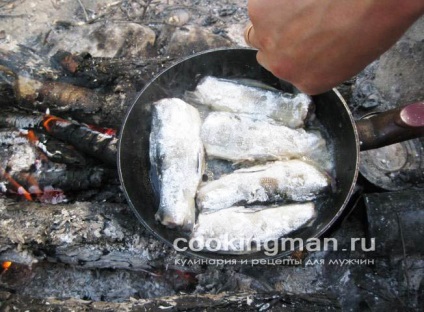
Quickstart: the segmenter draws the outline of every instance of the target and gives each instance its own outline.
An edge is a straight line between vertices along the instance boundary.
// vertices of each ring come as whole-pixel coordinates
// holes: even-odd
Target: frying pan
[[[128,203],[141,223],[161,240],[170,245],[178,238],[187,238],[187,233],[169,229],[157,222],[154,217],[159,205],[159,199],[150,176],[149,141],[151,118],[151,106],[153,102],[166,97],[182,97],[186,90],[193,90],[201,78],[208,75],[225,78],[247,78],[257,80],[279,89],[281,88],[280,81],[257,63],[255,49],[219,49],[208,51],[191,56],[170,67],[153,79],[140,93],[126,115],[120,135],[118,151],[118,164],[120,178]],[[361,148],[371,148],[418,136],[423,135],[423,125],[413,118],[412,127],[406,127],[399,116],[399,111],[389,112],[386,117],[375,120],[364,120],[356,124],[342,96],[334,90],[313,97],[316,107],[316,116],[326,130],[325,135],[327,141],[335,151],[334,155],[336,182],[336,191],[317,203],[318,214],[312,224],[288,235],[287,237],[303,239],[304,243],[309,238],[318,238],[341,216],[352,193],[357,178],[359,153]],[[261,252],[244,255],[228,255],[203,251],[197,252],[187,249],[186,253],[192,256],[211,259],[223,259],[244,260],[281,257],[292,251],[279,249],[279,253],[271,257]],[[422,104],[417,107],[409,108],[409,113],[422,109]],[[386,130],[379,130],[383,124]],[[393,122],[396,118],[402,121]]]

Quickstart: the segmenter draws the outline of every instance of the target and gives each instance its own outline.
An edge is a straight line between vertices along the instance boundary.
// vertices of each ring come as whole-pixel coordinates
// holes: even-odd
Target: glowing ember
[[[29,130],[27,136],[27,137],[29,141],[29,142],[34,143],[38,141],[38,137],[36,135],[33,130]]]
[[[12,186],[15,189],[17,193],[24,196],[28,201],[32,201],[32,197],[30,193],[21,185],[6,171],[1,168],[0,169],[0,176],[3,176]]]
[[[7,271],[10,267],[11,267],[12,263],[11,261],[4,261],[2,264],[3,272]]]
[[[86,125],[88,128],[94,131],[96,131],[102,134],[104,134],[110,136],[116,136],[117,131],[115,129],[109,128],[99,127],[95,125]]]
[[[29,187],[28,191],[32,194],[34,194],[38,196],[42,194],[42,192],[37,181],[35,177],[30,174],[28,174],[25,179],[29,186]]]
[[[51,123],[55,123],[59,122],[69,124],[69,122],[61,118],[55,116],[47,115],[46,115],[42,124],[45,129],[49,132],[51,132]]]
[[[186,272],[178,270],[175,270],[175,273],[182,279],[191,284],[196,284],[198,282],[197,278],[196,278],[194,273],[190,272]]]
[[[39,197],[38,195],[38,200],[43,203],[57,204],[60,203],[65,202],[67,201],[66,197],[64,193],[61,189],[55,188],[51,186],[48,186],[44,187],[43,192]]]

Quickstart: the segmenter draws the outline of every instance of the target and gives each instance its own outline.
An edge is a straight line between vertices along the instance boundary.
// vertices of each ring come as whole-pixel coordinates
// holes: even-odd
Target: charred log
[[[20,74],[4,66],[0,66],[0,77],[2,78],[0,84],[0,90],[4,90],[10,99],[11,96],[11,89],[13,88],[15,97],[20,106],[29,109],[39,109],[44,110],[48,108],[54,111],[77,111],[89,114],[99,111],[104,99],[99,93],[87,88],[50,80],[41,80],[30,77],[26,74]]]
[[[22,129],[18,131],[9,129],[4,129],[0,131],[0,145],[27,144],[31,144],[44,154],[49,159],[54,162],[59,163],[81,166],[86,164],[86,158],[72,146],[41,132],[32,130],[24,130]]]
[[[3,108],[19,107],[20,109],[32,111],[36,110],[44,112],[48,109],[53,113],[60,113],[62,116],[77,119],[82,122],[91,123],[103,123],[109,126],[118,126],[126,110],[127,105],[132,101],[132,96],[128,101],[126,92],[135,94],[135,91],[131,91],[132,88],[126,86],[121,89],[126,91],[119,91],[109,94],[104,94],[99,91],[67,83],[50,80],[39,80],[29,76],[28,74],[23,75],[19,75],[13,72],[9,69],[0,65],[0,88],[2,99],[0,99],[0,106]]]
[[[106,184],[109,179],[115,177],[115,171],[95,166],[95,159],[88,159],[81,154],[71,146],[63,142],[53,138],[44,133],[36,132],[32,130],[17,130],[3,129],[0,133],[0,169],[0,173],[1,193],[23,195],[26,199],[31,200],[30,193],[34,199],[48,194],[49,197],[54,196],[54,192],[80,191],[97,189]],[[90,167],[82,168],[86,163],[86,159],[90,162]]]
[[[0,145],[4,146],[0,151],[0,179],[1,187],[0,192],[14,196],[23,197],[28,200],[35,199],[45,203],[58,203],[66,200],[64,192],[86,191],[98,189],[109,182],[110,178],[116,178],[113,170],[96,167],[94,159],[88,158],[91,167],[82,169],[82,165],[86,165],[86,158],[70,145],[51,137],[49,134],[39,131],[21,129],[18,131],[4,128],[0,133]],[[46,130],[59,129],[52,124],[60,120],[60,124],[71,125],[78,128],[73,128],[64,134],[70,134],[70,142],[93,155],[110,161],[112,167],[115,163],[116,154],[111,148],[116,146],[115,130],[106,128],[82,126],[50,116],[46,116],[46,122],[40,122],[39,116],[31,117],[12,115],[7,118],[0,118],[3,125],[10,126],[40,127],[45,126]],[[90,146],[91,143],[101,145],[97,146]],[[103,154],[99,154],[95,151],[103,151]],[[78,138],[83,138],[82,145]],[[79,126],[85,130],[79,130]],[[71,136],[77,134],[77,138]]]
[[[82,166],[86,164],[86,158],[80,153],[72,146],[49,135],[40,131],[30,130],[27,133],[27,137],[29,136],[32,143],[38,148],[53,162],[67,164],[71,165]]]
[[[61,140],[69,143],[79,150],[101,160],[105,163],[113,167],[116,166],[117,156],[117,148],[118,140],[116,137],[93,130],[88,127],[59,118],[52,116],[46,116],[43,125],[44,129],[53,136]]]
[[[70,117],[81,122],[87,123],[102,124],[113,127],[118,127],[121,123],[128,106],[132,103],[135,96],[153,76],[172,62],[173,58],[161,57],[144,59],[132,58],[95,58],[88,54],[72,54],[65,52],[60,52],[51,59],[52,67],[49,62],[24,48],[18,53],[0,50],[0,92],[2,96],[0,103],[2,107],[18,106],[23,109],[45,111],[48,107],[52,113],[65,117]]]
[[[90,89],[60,82],[50,81],[41,81],[23,76],[18,76],[15,86],[15,93],[20,106],[31,109],[37,108],[43,110],[48,108],[52,111],[60,112],[63,111],[77,111],[89,114],[99,111],[104,99],[102,95]]]
[[[13,178],[21,185],[28,189],[35,183],[31,181],[36,181],[37,185],[42,189],[51,186],[56,189],[57,188],[65,192],[70,191],[75,191],[100,188],[105,182],[107,176],[112,174],[106,169],[93,167],[92,168],[82,169],[53,169],[45,171],[30,173],[24,173],[22,172],[14,175]]]

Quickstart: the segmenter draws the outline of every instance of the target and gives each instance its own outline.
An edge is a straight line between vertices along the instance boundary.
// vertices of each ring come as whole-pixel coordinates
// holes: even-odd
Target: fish
[[[211,211],[218,210],[241,204],[259,204],[276,202],[281,201],[292,201],[303,202],[315,199],[319,193],[324,191],[330,184],[329,176],[311,164],[305,162],[300,160],[290,160],[286,161],[279,161],[237,170],[218,179],[207,183],[200,187],[197,194],[196,199],[197,206],[200,211]]]
[[[223,112],[211,112],[206,118],[202,126],[201,133],[201,137],[208,157],[213,158],[224,159],[236,162],[278,160],[306,157],[312,159],[321,154],[328,153],[326,142],[319,131],[307,131],[303,129],[292,129],[288,127],[277,124],[269,119],[257,119],[251,116],[244,114],[238,114]]]
[[[200,135],[201,127],[201,120],[197,109],[180,99],[176,98],[166,98],[152,104],[152,125],[149,139],[150,143],[149,154],[152,172],[158,181],[159,195],[159,207],[155,215],[156,219],[169,228],[177,228],[187,231],[191,231],[194,225],[196,212],[195,201],[196,192],[202,177],[205,165],[205,154]]]
[[[260,207],[255,210],[246,209],[244,206],[236,206],[208,213],[199,213],[198,220],[190,237],[190,239],[195,247],[206,251],[235,254],[239,254],[255,252],[269,242],[274,242],[280,238],[300,228],[309,224],[316,216],[315,204],[312,202],[306,202],[279,206],[270,208]]]
[[[301,93],[295,95],[288,93],[284,93],[276,89],[266,89],[241,82],[209,76],[206,76],[199,82],[194,91],[186,91],[183,98],[188,102],[209,107],[212,111],[220,111],[236,113],[250,114],[258,118],[270,118],[286,126],[293,128],[299,128],[304,126],[305,121],[312,111],[314,106],[311,97],[305,94]]]

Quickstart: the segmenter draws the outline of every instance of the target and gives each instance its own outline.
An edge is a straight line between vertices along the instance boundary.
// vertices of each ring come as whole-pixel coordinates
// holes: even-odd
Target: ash
[[[56,186],[60,179],[66,201],[27,201],[19,192],[9,192],[10,180],[0,180],[0,259],[4,266],[0,275],[0,310],[96,310],[100,311],[144,309],[150,311],[206,311],[233,311],[241,308],[246,311],[323,311],[340,310],[355,311],[420,310],[424,297],[424,280],[422,236],[424,226],[422,184],[421,164],[400,174],[409,184],[391,193],[361,177],[345,215],[325,236],[338,239],[339,249],[292,254],[302,265],[218,265],[193,263],[191,258],[174,250],[152,235],[139,223],[126,203],[118,179],[116,169],[91,156],[73,154],[58,165],[57,160],[46,160],[33,144],[19,137],[15,142],[0,142],[0,166],[25,187],[27,179],[19,180],[19,176],[40,171],[47,184]],[[85,124],[119,130],[126,111],[142,88],[159,72],[182,57],[211,48],[244,46],[243,29],[247,22],[247,0],[193,1],[176,0],[140,1],[89,0],[75,1],[41,0],[36,2],[9,0],[0,2],[0,17],[5,21],[0,27],[0,127],[12,132],[40,118],[35,112],[43,114],[47,108],[53,114]],[[394,48],[352,80],[339,86],[355,116],[359,118],[367,113],[386,109],[422,96],[422,33],[413,28]],[[21,96],[17,81],[31,81],[31,86],[48,85],[79,97],[74,101],[36,90],[26,98]],[[360,238],[376,238],[376,251],[351,251],[351,237]],[[62,170],[63,174],[46,175],[43,170]],[[65,156],[69,148],[61,146]],[[89,104],[81,106],[81,98]]]
[[[21,287],[21,294],[41,298],[53,297],[65,299],[66,298],[79,298],[85,300],[117,302],[121,302],[129,298],[153,298],[163,296],[170,296],[176,293],[174,286],[172,283],[161,277],[161,278],[145,273],[111,269],[97,270],[79,270],[69,266],[59,265],[44,264],[32,266],[32,273],[34,276],[27,285]]]

